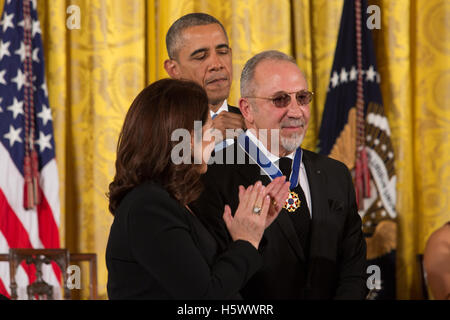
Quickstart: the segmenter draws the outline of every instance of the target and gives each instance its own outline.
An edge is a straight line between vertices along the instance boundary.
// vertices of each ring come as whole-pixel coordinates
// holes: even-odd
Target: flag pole
[[[368,159],[365,144],[365,130],[364,107],[363,71],[362,53],[361,12],[361,0],[355,0],[355,12],[356,34],[357,71],[358,71],[356,90],[357,96],[356,103],[357,115],[356,124],[357,130],[355,176],[355,185],[358,208],[360,210],[364,210],[363,199],[365,197],[370,197],[370,178],[368,166]]]
[[[24,0],[23,4],[24,30],[25,59],[24,66],[26,81],[24,88],[24,99],[25,137],[25,147],[24,170],[24,208],[28,210],[34,208],[40,203],[39,184],[39,176],[38,157],[35,149],[34,142],[35,121],[34,112],[33,76],[32,67],[32,19],[30,9],[30,0]]]

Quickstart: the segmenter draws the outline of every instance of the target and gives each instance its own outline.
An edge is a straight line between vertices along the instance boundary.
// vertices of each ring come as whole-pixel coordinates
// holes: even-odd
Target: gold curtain
[[[236,105],[239,94],[239,76],[245,61],[257,52],[268,49],[276,49],[295,56],[315,94],[310,125],[304,144],[307,149],[315,149],[338,32],[343,0],[234,0],[228,1],[200,0],[71,0],[61,1],[37,0],[43,36],[49,97],[53,113],[57,159],[61,189],[61,243],[73,252],[94,252],[98,253],[99,291],[101,297],[106,298],[107,273],[104,256],[109,230],[112,220],[105,194],[114,174],[115,149],[118,135],[126,112],[134,97],[148,84],[167,75],[162,66],[166,58],[165,35],[171,23],[183,14],[196,11],[208,12],[222,21],[229,35],[233,54],[233,85],[229,101]],[[449,1],[444,0],[379,0],[369,2],[381,8],[381,30],[373,30],[385,110],[390,123],[396,156],[397,180],[397,211],[399,215],[397,277],[398,299],[419,298],[419,278],[416,254],[422,252],[429,234],[450,219],[450,55]],[[65,11],[72,4],[80,7],[81,28],[71,30],[65,26],[70,14]],[[5,0],[0,0],[1,9]]]

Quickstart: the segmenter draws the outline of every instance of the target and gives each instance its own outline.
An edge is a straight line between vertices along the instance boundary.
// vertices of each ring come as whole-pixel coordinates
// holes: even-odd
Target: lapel
[[[234,106],[228,105],[228,111],[232,113],[241,114],[241,112],[239,108]]]
[[[305,261],[305,257],[304,252],[301,246],[294,227],[288,212],[283,208],[276,220],[272,223],[279,226],[283,234],[287,239],[289,243],[300,260]],[[253,184],[257,181],[260,180],[264,185],[268,185],[271,181],[269,177],[265,174],[262,174],[259,166],[245,153],[245,161],[246,165],[238,165],[238,171],[241,176],[247,183],[247,185]],[[236,147],[237,148],[241,148],[238,143],[235,143]],[[272,226],[268,227],[272,229]],[[234,150],[236,153],[236,149]]]
[[[268,176],[262,173],[260,168],[248,155],[240,146],[237,142],[233,144],[234,148],[234,157],[235,163],[238,167],[238,172],[241,176],[247,183],[247,186],[255,183],[259,180],[265,185],[269,184],[271,180]],[[238,152],[242,152],[245,156],[245,160],[244,164],[239,164],[237,157]]]
[[[306,150],[304,150],[303,160],[305,167],[309,185],[313,210],[312,214],[310,256],[328,256],[326,244],[324,240],[323,230],[325,230],[323,224],[329,209],[328,206],[328,199],[324,195],[324,191],[327,187],[325,179],[325,174],[318,165],[314,158],[316,155]]]
[[[291,219],[287,210],[283,209],[282,210],[274,223],[278,225],[287,239],[292,248],[300,260],[306,261],[304,251],[300,243],[299,239],[297,235]]]

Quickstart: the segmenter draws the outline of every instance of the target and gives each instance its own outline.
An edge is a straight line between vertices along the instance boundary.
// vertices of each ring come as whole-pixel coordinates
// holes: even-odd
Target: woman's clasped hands
[[[234,216],[231,213],[231,208],[225,204],[223,218],[233,241],[240,240],[245,240],[251,243],[257,249],[262,238],[264,231],[276,218],[280,212],[289,194],[289,182],[286,182],[286,177],[282,176],[274,179],[269,185],[265,186],[259,181],[254,184],[247,187],[239,186],[239,204]]]

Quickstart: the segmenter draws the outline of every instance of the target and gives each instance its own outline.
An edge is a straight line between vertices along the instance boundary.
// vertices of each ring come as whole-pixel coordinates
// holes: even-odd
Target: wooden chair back
[[[17,269],[23,261],[28,264],[34,264],[36,268],[36,281],[27,286],[27,293],[28,299],[33,299],[34,297],[52,299],[53,297],[53,289],[51,285],[45,282],[42,278],[42,264],[47,264],[53,261],[58,265],[61,270],[63,278],[63,291],[64,289],[63,299],[71,299],[72,296],[67,284],[68,277],[67,270],[69,263],[79,264],[81,262],[89,262],[89,300],[95,300],[98,298],[97,269],[97,255],[94,253],[72,253],[71,255],[67,249],[10,249],[10,254],[0,254],[0,262],[10,262],[10,279],[11,299],[15,300],[18,299],[16,277]]]
[[[81,262],[86,261],[89,263],[89,300],[97,300],[98,295],[97,294],[97,255],[94,253],[74,253],[70,254],[70,259],[71,263],[77,263]]]
[[[53,286],[44,281],[42,277],[42,264],[51,264],[51,262],[55,262],[61,270],[62,276],[64,295],[64,299],[70,299],[70,292],[67,286],[67,275],[66,271],[69,263],[69,253],[67,249],[11,249],[9,251],[11,300],[12,298],[14,300],[18,298],[17,291],[16,274],[18,268],[23,261],[28,265],[34,265],[36,269],[36,280],[27,286],[27,295],[29,300],[33,300],[37,296],[39,300],[45,298],[48,300],[53,300]]]

